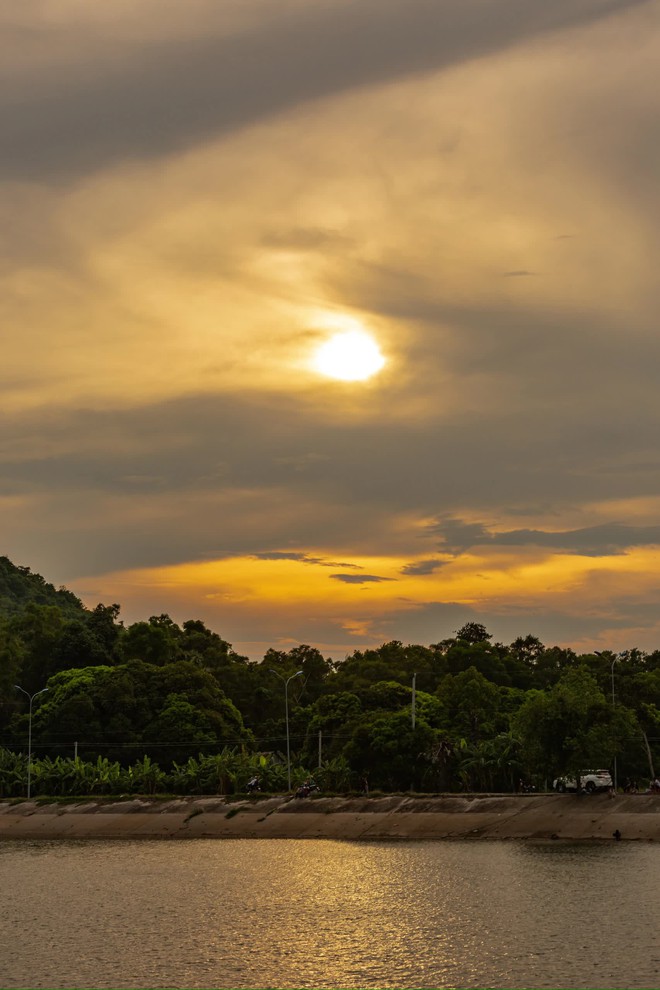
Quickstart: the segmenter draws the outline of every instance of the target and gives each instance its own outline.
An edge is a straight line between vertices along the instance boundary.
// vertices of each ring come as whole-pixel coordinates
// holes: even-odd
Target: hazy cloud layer
[[[659,0],[285,0],[276,6],[265,0],[147,0],[102,7],[66,0],[0,6],[5,40],[0,72],[0,391],[0,530],[3,553],[86,596],[121,601],[128,620],[168,609],[179,620],[198,614],[251,656],[276,643],[316,642],[335,655],[387,638],[434,642],[469,620],[484,621],[501,640],[531,631],[547,640],[616,647],[660,645],[657,601],[660,528],[658,253],[660,249],[658,35]],[[375,335],[388,363],[367,382],[336,382],[312,370],[314,350],[334,332],[359,327]]]

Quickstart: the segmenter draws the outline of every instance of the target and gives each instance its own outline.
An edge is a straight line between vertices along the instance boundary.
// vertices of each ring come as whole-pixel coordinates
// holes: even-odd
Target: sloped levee
[[[129,799],[108,802],[81,801],[68,803],[20,802],[0,802],[0,839],[221,838],[324,838],[354,840],[425,839],[612,840],[617,832],[622,840],[660,841],[660,795],[583,796],[553,795],[415,796],[291,798],[287,796],[228,801],[220,797],[200,797],[169,800]]]

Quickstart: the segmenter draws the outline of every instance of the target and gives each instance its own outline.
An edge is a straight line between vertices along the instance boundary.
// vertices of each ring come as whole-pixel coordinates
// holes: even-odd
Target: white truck
[[[582,789],[588,793],[594,793],[601,791],[609,790],[613,785],[612,777],[608,770],[587,770],[579,772],[580,784]],[[577,791],[577,778],[568,776],[562,776],[554,780],[553,785],[553,789],[559,793],[563,793],[569,791]]]

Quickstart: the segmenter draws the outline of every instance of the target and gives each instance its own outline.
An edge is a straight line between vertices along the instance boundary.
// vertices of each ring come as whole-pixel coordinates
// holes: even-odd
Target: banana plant
[[[24,791],[27,779],[27,756],[20,754],[16,754],[6,749],[0,749],[0,797],[11,797],[20,796]]]

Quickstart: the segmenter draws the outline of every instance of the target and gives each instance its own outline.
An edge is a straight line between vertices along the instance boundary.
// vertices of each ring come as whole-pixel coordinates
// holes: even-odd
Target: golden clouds
[[[197,391],[283,390],[321,402],[304,368],[313,309],[334,310],[377,321],[402,381],[421,381],[411,357],[421,335],[417,323],[433,314],[449,356],[461,345],[451,324],[454,307],[579,308],[635,306],[652,274],[648,234],[607,173],[587,157],[589,135],[567,135],[556,151],[573,82],[586,79],[607,50],[616,51],[617,34],[609,24],[578,32],[568,50],[562,36],[423,77],[326,97],[312,112],[306,106],[161,160],[156,171],[151,162],[112,165],[62,191],[42,192],[41,211],[51,231],[52,258],[18,265],[4,280],[4,321],[24,328],[4,358],[16,381],[9,400],[17,407],[45,402],[102,404],[152,401]],[[475,402],[474,388],[467,399],[455,374],[444,381],[452,406]],[[493,401],[487,376],[478,381],[481,409]]]
[[[525,550],[496,548],[476,550],[454,559],[445,557],[434,573],[416,575],[403,572],[412,561],[399,557],[346,555],[339,563],[319,547],[307,551],[235,557],[117,573],[82,580],[80,585],[106,601],[128,596],[133,606],[159,603],[175,617],[199,615],[220,629],[231,614],[232,622],[247,625],[258,614],[260,622],[278,627],[303,614],[311,627],[317,626],[325,643],[341,642],[343,632],[361,638],[387,638],[383,617],[396,629],[396,618],[441,602],[465,606],[480,614],[501,615],[524,613],[561,612],[568,616],[595,615],[607,626],[617,626],[617,604],[625,587],[625,595],[641,600],[648,599],[650,587],[656,594],[660,548],[636,548],[623,555],[593,558],[530,547]]]

